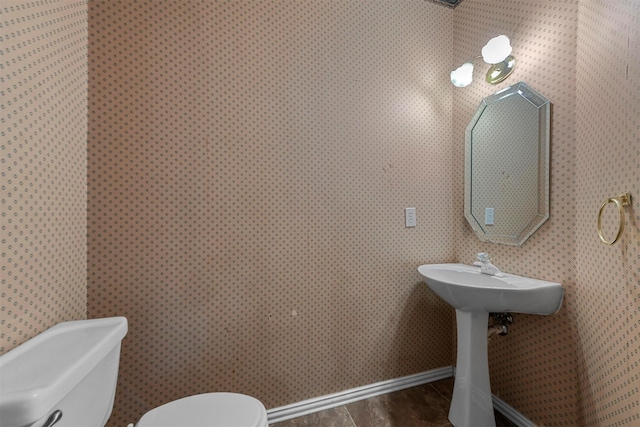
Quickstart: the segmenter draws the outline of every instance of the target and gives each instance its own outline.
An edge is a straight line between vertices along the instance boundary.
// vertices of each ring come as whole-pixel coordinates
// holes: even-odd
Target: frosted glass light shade
[[[452,84],[457,87],[465,87],[469,85],[472,81],[472,76],[474,68],[473,63],[467,62],[455,70],[450,73],[450,76]]]
[[[511,53],[512,49],[509,38],[505,35],[501,35],[491,39],[482,49],[482,56],[484,61],[489,64],[497,64],[505,60]]]

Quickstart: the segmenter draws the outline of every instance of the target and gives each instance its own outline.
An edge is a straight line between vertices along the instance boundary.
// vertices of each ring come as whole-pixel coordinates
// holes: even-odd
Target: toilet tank
[[[127,332],[127,320],[122,317],[63,322],[49,329],[0,357],[0,427],[42,426],[49,420],[59,418],[54,427],[101,427],[105,425],[112,411],[117,381],[121,341]]]

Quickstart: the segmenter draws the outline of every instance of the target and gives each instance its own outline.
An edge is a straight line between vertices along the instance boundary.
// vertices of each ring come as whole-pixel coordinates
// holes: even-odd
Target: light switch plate
[[[405,227],[416,227],[417,223],[416,218],[416,209],[417,208],[414,207],[410,208],[405,208]]]

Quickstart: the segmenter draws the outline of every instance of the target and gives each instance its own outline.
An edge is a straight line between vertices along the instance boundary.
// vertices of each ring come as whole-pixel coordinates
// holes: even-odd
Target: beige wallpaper
[[[24,1],[4,0],[0,6],[0,131],[1,230],[0,355],[61,321],[86,318],[87,293],[86,264],[87,110],[87,5],[85,1],[52,0],[48,1]]]
[[[585,425],[640,425],[640,343],[639,338],[640,316],[640,23],[640,3],[634,0],[622,1],[594,1],[580,6],[579,16],[577,78],[576,140],[580,148],[576,150],[576,161],[579,172],[576,182],[576,240],[576,301],[576,343],[579,349],[579,384],[580,422]],[[634,204],[626,210],[626,229],[621,241],[612,246],[601,244],[595,230],[597,213],[601,202],[624,191],[630,191]],[[618,212],[609,208],[604,215],[607,237],[612,240],[618,226]]]
[[[274,407],[394,377],[451,365],[452,326],[449,308],[421,283],[416,268],[424,262],[453,261],[451,186],[451,89],[446,83],[452,49],[431,34],[452,35],[453,17],[450,9],[419,0],[404,2],[272,2],[90,2],[89,247],[89,317],[125,315],[132,329],[125,339],[113,426],[133,421],[154,406],[195,393],[224,390],[247,393]],[[404,228],[404,207],[417,207],[418,228]]]
[[[490,342],[490,368],[493,392],[540,425],[634,425],[640,422],[638,346],[638,293],[640,272],[638,215],[640,198],[640,131],[637,125],[640,105],[638,24],[639,8],[636,1],[515,1],[474,0],[463,2],[454,12],[455,62],[462,62],[479,50],[488,38],[504,32],[511,37],[518,64],[514,76],[497,87],[478,84],[454,92],[454,143],[455,187],[462,189],[462,144],[465,126],[481,98],[514,82],[525,81],[552,102],[551,188],[551,218],[520,248],[480,243],[462,216],[462,200],[458,201],[458,255],[461,262],[471,261],[478,250],[489,252],[497,265],[505,271],[562,282],[566,290],[564,306],[559,313],[548,317],[517,315],[508,336]],[[627,214],[627,229],[621,243],[608,247],[600,243],[596,230],[598,208],[605,198],[630,190],[635,199]],[[607,210],[605,214],[605,231],[612,237],[617,213]]]
[[[460,262],[471,262],[479,251],[488,252],[496,265],[504,271],[536,278],[561,282],[565,288],[565,301],[559,313],[546,317],[527,315],[517,315],[508,335],[490,342],[490,373],[493,392],[536,423],[547,425],[576,425],[578,417],[577,362],[575,339],[575,254],[576,248],[575,227],[576,145],[575,106],[576,43],[579,5],[577,1],[562,2],[562,8],[555,1],[510,1],[475,0],[463,2],[454,12],[455,60],[460,63],[479,52],[488,39],[503,33],[511,38],[517,68],[511,78],[493,87],[483,83],[485,68],[476,67],[476,84],[454,92],[454,117],[453,134],[455,163],[454,179],[456,188],[463,190],[464,131],[481,98],[521,80],[551,101],[552,109],[550,219],[520,247],[482,243],[475,235],[463,216],[463,203],[460,199],[456,205],[458,254]]]
[[[124,342],[117,401],[110,425],[130,423],[153,406],[193,393],[226,390],[253,394],[270,407],[454,363],[453,313],[421,284],[415,268],[425,262],[472,261],[476,251],[487,250],[503,270],[564,283],[566,294],[563,310],[550,317],[517,315],[508,336],[490,341],[492,391],[540,425],[634,425],[640,418],[639,400],[640,162],[640,10],[636,1],[466,0],[454,10],[429,2],[337,2],[316,4],[289,2],[88,2],[69,1],[4,2],[0,8],[2,44],[2,233],[1,354],[61,320],[125,314],[131,329]],[[525,81],[552,101],[551,219],[521,248],[479,243],[463,217],[461,192],[464,130],[480,99],[516,81]],[[512,36],[518,67],[513,77],[495,88],[479,82],[463,90],[447,84],[449,70],[477,53],[487,39],[503,31]],[[624,190],[634,196],[622,241],[609,248],[598,241],[595,226],[599,203]],[[403,208],[417,206],[418,228],[404,229]],[[614,233],[616,214],[605,210],[605,232]]]

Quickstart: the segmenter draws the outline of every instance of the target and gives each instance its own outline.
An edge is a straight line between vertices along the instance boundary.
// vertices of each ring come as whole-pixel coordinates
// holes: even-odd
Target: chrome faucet
[[[492,264],[489,254],[485,252],[477,253],[477,260],[472,264],[480,267],[480,271],[481,273],[499,277],[504,276],[504,275],[496,266]]]

